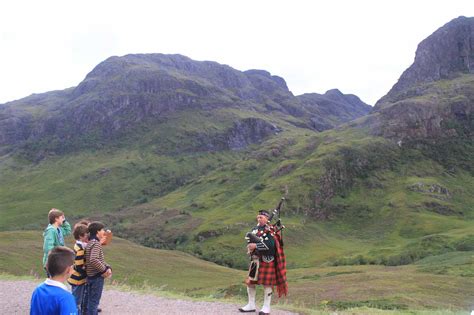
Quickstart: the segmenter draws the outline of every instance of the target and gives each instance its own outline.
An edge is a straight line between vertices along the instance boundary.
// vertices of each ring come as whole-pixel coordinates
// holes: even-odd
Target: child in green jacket
[[[64,237],[68,236],[71,232],[71,228],[70,224],[66,220],[63,212],[54,208],[50,210],[48,215],[49,223],[43,234],[44,239],[43,252],[44,250],[43,261],[43,266],[46,267],[47,258],[50,251],[54,248],[58,246],[64,246]]]

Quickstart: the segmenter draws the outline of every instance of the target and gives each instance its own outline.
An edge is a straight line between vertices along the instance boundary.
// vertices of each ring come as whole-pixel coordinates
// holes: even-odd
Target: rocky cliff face
[[[399,141],[422,139],[432,140],[455,137],[467,138],[471,137],[474,125],[474,18],[459,17],[443,26],[419,44],[413,65],[405,71],[389,93],[377,102],[372,115],[365,122],[371,126],[373,134],[379,135]]]
[[[330,129],[335,125],[336,121],[347,122],[368,114],[372,107],[361,101],[357,96],[349,94],[349,95],[341,93],[338,89],[331,89],[324,94],[310,93],[298,96],[303,108],[312,114],[311,120],[311,127],[319,131]]]
[[[288,121],[301,127],[319,130],[329,129],[341,123],[368,113],[368,106],[359,101],[357,97],[344,95],[339,92],[329,92],[322,96],[310,95],[295,97],[289,90],[284,79],[262,70],[250,70],[242,72],[225,65],[207,61],[196,61],[182,55],[138,54],[121,57],[111,57],[95,67],[77,87],[66,90],[35,95],[0,106],[0,146],[14,145],[24,142],[31,144],[42,142],[49,144],[56,143],[64,148],[67,143],[71,148],[78,138],[85,138],[87,142],[99,140],[103,143],[120,136],[144,124],[155,125],[165,121],[169,115],[191,110],[211,112],[226,108],[262,113],[268,116],[294,117]],[[263,134],[267,135],[273,132],[272,128],[257,124],[257,130],[229,125],[228,145],[222,143],[222,135],[208,143],[209,147],[235,148],[240,147],[242,143],[252,143],[260,141]],[[259,135],[258,139],[253,139],[249,132],[253,130]],[[246,131],[239,135],[234,133],[245,129]],[[250,125],[245,120],[244,127]],[[234,124],[241,123],[237,119]]]
[[[33,136],[42,132],[46,127],[43,123],[57,111],[69,97],[70,89],[62,91],[55,91],[39,94],[35,94],[17,101],[10,102],[0,105],[0,147],[8,145],[14,145],[22,142]]]
[[[213,136],[213,137],[203,134],[198,136],[199,149],[207,151],[234,150],[240,150],[244,149],[251,144],[259,143],[266,138],[281,131],[281,129],[275,125],[261,119],[252,118],[248,118],[237,121],[229,128],[223,132]]]
[[[387,95],[377,102],[376,108],[387,102],[393,102],[407,97],[416,95],[416,91],[412,89],[415,86],[425,83],[435,82],[443,79],[452,79],[457,77],[463,73],[467,74],[469,73],[474,74],[474,17],[469,18],[465,17],[460,17],[451,21],[436,31],[418,45],[414,62],[401,76],[398,81],[392,88]]]
[[[0,109],[0,143],[5,144],[14,143],[22,141],[26,139],[28,131],[26,126],[30,125],[29,124],[29,120],[27,116],[16,113],[13,109],[9,108]]]

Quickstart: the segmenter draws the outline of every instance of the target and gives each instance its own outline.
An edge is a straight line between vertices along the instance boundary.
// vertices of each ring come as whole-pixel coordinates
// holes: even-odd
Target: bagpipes
[[[281,212],[281,208],[285,199],[286,198],[282,197],[276,208],[270,213],[270,216],[268,220],[268,224],[270,225],[272,229],[275,234],[279,232],[280,232],[280,245],[283,246],[283,239],[281,233],[281,232],[285,227],[281,222],[280,214]],[[245,236],[245,240],[246,239],[248,244],[253,243],[257,243],[262,241],[262,239],[251,232],[247,232]],[[274,225],[270,223],[275,216],[277,217],[277,220]]]
[[[277,216],[277,220],[274,225],[273,223],[274,232],[275,234],[280,233],[280,246],[284,247],[283,246],[282,230],[286,227],[281,223],[281,219],[280,214],[282,205],[286,198],[282,197],[279,203],[275,209],[273,210],[269,219],[269,222],[272,222],[271,221],[275,215]]]

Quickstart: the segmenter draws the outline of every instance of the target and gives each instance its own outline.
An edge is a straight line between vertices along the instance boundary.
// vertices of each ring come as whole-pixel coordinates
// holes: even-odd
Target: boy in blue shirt
[[[30,315],[77,315],[77,309],[74,297],[63,283],[68,279],[73,272],[75,253],[70,249],[63,246],[59,246],[52,249],[47,257],[46,268],[50,276],[46,281],[38,286],[34,291],[31,298]]]

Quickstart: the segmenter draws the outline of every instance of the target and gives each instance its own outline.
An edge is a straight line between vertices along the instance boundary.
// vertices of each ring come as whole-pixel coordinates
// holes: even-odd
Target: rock
[[[452,198],[452,194],[450,193],[448,189],[438,184],[430,184],[432,185],[421,183],[423,182],[418,182],[414,184],[407,187],[410,191],[418,192],[428,194],[432,197],[442,200],[447,200],[451,198]]]
[[[373,135],[386,137],[398,143],[408,143],[412,140],[416,141],[421,140],[436,141],[440,139],[457,138],[463,138],[468,139],[472,137],[473,127],[472,123],[474,114],[474,53],[474,18],[459,17],[446,24],[420,43],[417,50],[414,63],[403,73],[398,81],[388,93],[376,103],[370,117],[363,122],[361,126],[369,127]]]
[[[274,177],[279,177],[287,174],[291,172],[296,166],[296,164],[294,163],[290,163],[281,166],[271,174]]]
[[[464,212],[460,211],[457,211],[445,205],[442,205],[436,202],[424,202],[423,205],[427,210],[437,213],[437,214],[449,216],[454,215],[458,215],[462,216]]]
[[[440,28],[418,45],[414,62],[402,75],[386,96],[377,102],[376,107],[387,100],[393,102],[397,100],[397,94],[406,90],[413,86],[423,83],[437,81],[443,79],[451,79],[459,75],[459,73],[474,73],[474,32],[474,17],[469,18],[460,16]]]
[[[211,135],[213,134],[204,133],[196,135],[189,135],[197,138],[196,143],[198,144],[193,150],[215,151],[222,150],[242,150],[251,144],[259,143],[268,137],[274,134],[282,131],[280,128],[264,120],[256,118],[246,118],[234,122],[233,126],[222,133]]]
[[[338,89],[328,90],[325,94],[310,93],[297,96],[304,109],[311,113],[310,126],[316,130],[321,131],[333,128],[340,123],[350,121],[367,114],[371,111],[372,107],[361,101],[357,96],[350,94],[342,94]],[[337,121],[333,119],[337,116]]]

